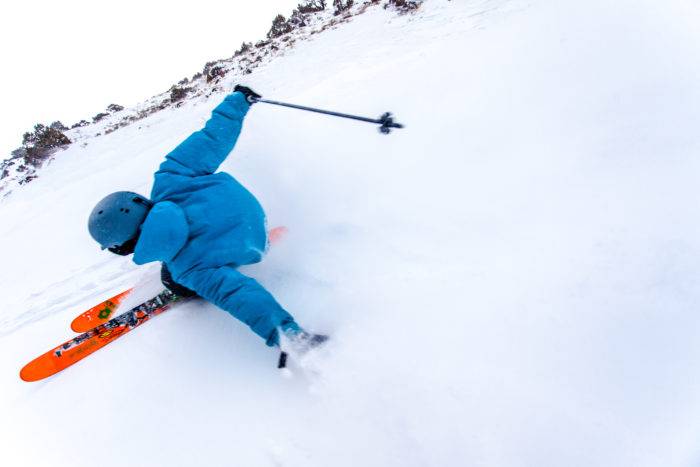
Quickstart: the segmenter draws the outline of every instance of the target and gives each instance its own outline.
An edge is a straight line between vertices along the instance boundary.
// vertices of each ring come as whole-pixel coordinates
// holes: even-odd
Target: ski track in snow
[[[122,306],[127,308],[158,293],[158,264],[142,268],[98,250],[84,227],[91,208],[104,194],[121,189],[149,193],[153,172],[167,152],[203,123],[223,95],[194,99],[110,134],[71,146],[40,172],[39,178],[0,201],[0,410],[2,465],[21,466],[279,466],[697,466],[700,426],[700,313],[700,213],[697,190],[700,185],[700,108],[700,6],[685,0],[562,1],[428,0],[416,15],[398,15],[379,7],[303,42],[243,79],[269,98],[371,116],[390,110],[406,128],[383,137],[370,125],[258,104],[250,112],[235,150],[222,166],[256,194],[267,211],[270,225],[287,225],[289,232],[261,263],[243,270],[263,283],[309,329],[333,335],[328,347],[282,376],[275,368],[277,353],[224,312],[201,300],[181,304],[55,377],[28,385],[16,376],[22,364],[72,336],[68,324],[77,313],[138,282],[139,287]]]

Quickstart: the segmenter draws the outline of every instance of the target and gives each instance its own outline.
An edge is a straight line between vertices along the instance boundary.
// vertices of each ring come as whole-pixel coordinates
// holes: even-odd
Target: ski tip
[[[58,349],[52,349],[37,357],[25,365],[19,372],[20,379],[26,382],[33,382],[41,380],[53,375],[59,372],[73,363],[57,359],[56,350]]]
[[[35,382],[57,373],[56,370],[49,363],[46,358],[42,356],[29,363],[22,368],[19,373],[19,376],[22,381],[29,382]]]
[[[24,368],[21,370],[20,371],[19,376],[22,381],[27,382],[33,382],[38,381],[38,379],[34,379],[25,372]]]
[[[82,329],[79,322],[80,321],[79,317],[74,319],[70,326],[72,331],[78,333],[85,332],[80,330]]]
[[[285,226],[279,226],[271,229],[268,233],[268,238],[270,245],[274,245],[278,243],[286,236],[288,232],[288,228]]]
[[[72,331],[78,333],[82,333],[108,321],[119,307],[124,299],[134,290],[128,289],[101,303],[91,308],[85,312],[79,315],[72,321],[70,326]]]
[[[81,316],[74,319],[71,323],[70,327],[73,332],[78,333],[83,333],[97,326],[102,323],[97,322],[94,324],[90,324]]]

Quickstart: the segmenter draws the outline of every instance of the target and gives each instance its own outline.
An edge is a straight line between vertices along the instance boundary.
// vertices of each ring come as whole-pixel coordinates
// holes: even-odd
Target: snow
[[[251,110],[236,149],[223,166],[259,196],[272,225],[287,225],[289,233],[260,264],[248,268],[307,328],[334,336],[327,350],[286,378],[275,369],[276,352],[222,310],[200,301],[180,305],[55,377],[28,385],[16,376],[22,364],[71,336],[68,324],[77,313],[138,282],[140,286],[126,307],[158,292],[157,265],[141,268],[97,249],[84,228],[89,211],[101,196],[122,188],[148,194],[152,173],[166,152],[203,123],[223,95],[202,96],[114,132],[73,145],[39,173],[39,179],[14,191],[0,206],[0,410],[0,440],[2,465],[337,466],[490,465],[501,466],[689,466],[698,464],[697,432],[700,428],[700,314],[700,222],[698,216],[700,94],[698,50],[700,8],[689,0],[593,2],[428,0],[415,15],[397,15],[380,7],[305,41],[245,77],[246,83],[270,98],[372,116],[391,110],[406,128],[384,137],[370,125],[259,104]]]

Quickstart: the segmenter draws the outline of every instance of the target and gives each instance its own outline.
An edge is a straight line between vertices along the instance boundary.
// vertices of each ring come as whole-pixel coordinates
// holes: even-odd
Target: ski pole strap
[[[252,103],[264,103],[302,110],[350,119],[381,125],[379,131],[384,134],[389,134],[392,128],[404,128],[404,125],[395,122],[391,113],[387,112],[382,115],[379,119],[375,119],[359,116],[315,108],[265,99],[252,97],[247,98]]]

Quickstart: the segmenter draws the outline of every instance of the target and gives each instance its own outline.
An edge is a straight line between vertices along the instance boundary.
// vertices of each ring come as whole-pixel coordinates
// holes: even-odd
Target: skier
[[[240,273],[237,267],[260,262],[267,246],[265,215],[257,199],[232,176],[216,170],[233,149],[239,136],[244,118],[254,100],[261,96],[248,87],[238,85],[213,111],[204,128],[195,132],[168,154],[155,175],[150,199],[133,192],[123,191],[110,194],[99,202],[90,215],[88,224],[89,232],[102,248],[120,255],[134,254],[133,261],[140,265],[155,261],[163,262],[161,277],[165,286],[177,294],[186,296],[197,295],[215,304],[246,324],[270,346],[280,346],[280,332],[285,335],[295,351],[303,352],[324,342],[328,336],[312,334],[303,330],[294,319],[257,281]]]

